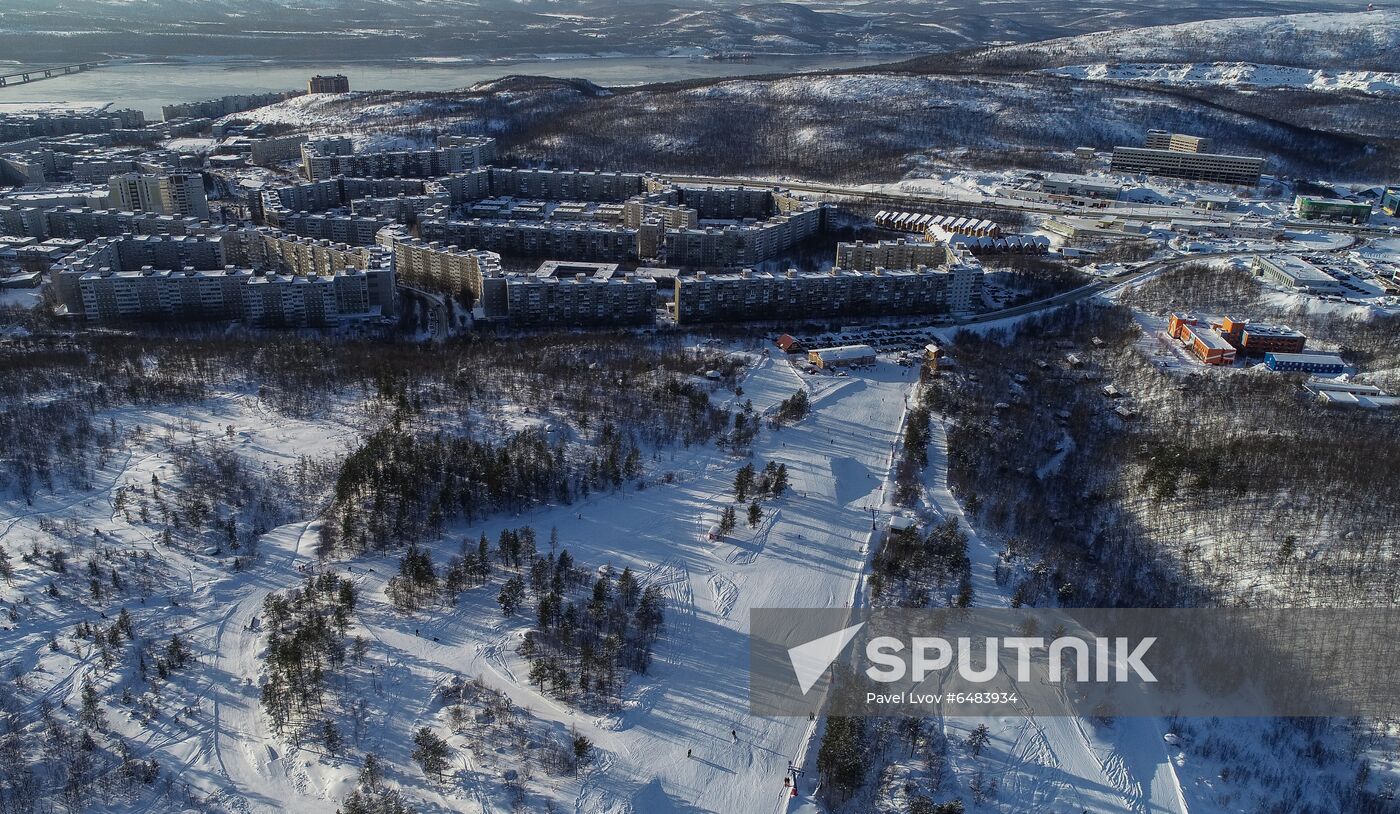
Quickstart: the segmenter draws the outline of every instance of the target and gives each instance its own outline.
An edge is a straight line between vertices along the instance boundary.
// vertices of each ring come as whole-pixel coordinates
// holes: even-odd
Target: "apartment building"
[[[371,281],[382,274],[374,271],[351,270],[311,277],[271,274],[257,275],[251,269],[230,267],[220,270],[171,270],[145,269],[130,271],[104,269],[84,274],[79,280],[85,318],[90,322],[157,321],[180,322],[242,320],[252,325],[271,327],[325,327],[381,314],[372,300]]]
[[[667,200],[668,196],[655,194],[640,196],[626,202],[623,209],[623,223],[629,228],[639,228],[645,223],[661,223],[665,228],[682,229],[697,229],[699,225],[699,213],[693,208]]]
[[[112,154],[103,155],[95,154],[94,155],[76,156],[69,170],[74,181],[82,183],[108,183],[112,177],[145,170],[149,165],[144,166],[142,162],[130,155]]]
[[[274,232],[206,238],[143,236],[99,238],[59,261],[54,270],[55,289],[69,313],[91,322],[146,320],[192,321],[236,319],[262,326],[330,326],[348,319],[393,313],[395,279],[392,264],[382,253],[365,259],[367,268],[330,266],[323,258],[306,260],[328,271],[317,275],[259,273],[251,268],[226,265],[225,240],[234,245],[245,239],[255,243],[276,239]],[[235,255],[245,250],[236,246]]]
[[[486,279],[502,277],[503,273],[499,254],[482,250],[467,250],[435,241],[428,242],[411,237],[406,229],[396,226],[383,229],[377,236],[377,244],[391,250],[397,277],[407,284],[456,292],[469,291],[474,302],[485,304]],[[491,304],[491,310],[498,314],[504,314],[506,302],[502,299]]]
[[[445,190],[422,195],[398,195],[390,197],[369,197],[352,200],[349,208],[354,216],[371,217],[382,220],[391,220],[402,223],[412,223],[429,211],[450,205],[450,196]]]
[[[656,301],[656,285],[650,280],[605,269],[583,269],[584,273],[562,275],[558,268],[529,275],[509,275],[505,277],[506,299],[506,315],[513,327],[616,326],[649,324],[655,321]],[[555,264],[567,269],[570,264]]]
[[[417,179],[385,178],[353,178],[338,176],[332,178],[264,190],[254,198],[254,220],[277,227],[296,214],[314,213],[353,207],[355,201],[367,198],[380,198],[415,197],[429,195],[437,202],[450,201],[450,195],[433,183]]]
[[[1150,149],[1167,150],[1179,152],[1200,153],[1207,153],[1211,152],[1212,143],[1210,139],[1203,137],[1157,130],[1148,130],[1143,147]]]
[[[254,276],[250,269],[196,269],[189,267],[177,270],[147,268],[123,271],[105,267],[81,275],[76,282],[82,305],[81,314],[90,322],[111,322],[137,320],[181,321],[229,320],[242,312],[242,293]]]
[[[878,268],[897,269],[941,266],[948,260],[948,252],[943,244],[899,239],[867,243],[862,241],[837,243],[835,266],[839,268],[868,272]]]
[[[210,213],[202,175],[195,173],[150,174],[132,172],[111,177],[108,181],[110,207],[125,211],[144,211],[167,215],[190,216],[208,220]]]
[[[271,273],[297,277],[329,276],[352,276],[350,272],[382,272],[394,269],[394,259],[391,250],[379,245],[355,246],[323,240],[300,238],[267,228],[233,229],[226,236],[224,242],[229,262]],[[359,313],[372,308],[385,315],[396,314],[395,274],[370,273],[357,290],[365,297],[365,307],[352,309],[342,300],[341,308],[342,313]]]
[[[553,201],[621,202],[644,192],[644,175],[636,173],[537,169],[516,169],[491,167],[488,172],[490,195]]]
[[[308,93],[313,94],[327,93],[334,94],[350,92],[349,79],[344,75],[314,75],[308,81]]]
[[[403,178],[428,178],[445,176],[480,167],[494,160],[496,153],[496,140],[486,137],[448,137],[451,146],[422,149],[355,152],[349,138],[318,139],[306,142],[301,147],[304,173],[310,181],[326,180],[338,175],[366,178],[398,177]]]
[[[303,237],[353,245],[369,245],[375,242],[375,237],[380,230],[395,223],[393,219],[319,213],[294,212],[285,216],[277,226],[284,231]]]
[[[49,237],[44,208],[5,204],[0,204],[0,234],[41,239]]]
[[[223,96],[219,98],[186,103],[172,104],[162,106],[162,118],[166,121],[195,118],[214,119],[270,105],[302,95],[298,90],[257,94],[243,94]]]
[[[773,216],[767,220],[690,229],[669,229],[665,230],[663,258],[668,264],[705,267],[728,267],[757,264],[772,259],[821,230],[825,212],[820,205],[808,204],[804,208]]]
[[[678,202],[697,211],[700,219],[736,220],[766,218],[775,211],[781,211],[781,204],[776,197],[790,197],[777,192],[772,188],[737,186],[711,186],[699,187],[677,186]]]
[[[1126,174],[1144,174],[1247,187],[1257,187],[1265,164],[1265,159],[1256,157],[1181,151],[1177,150],[1128,147],[1114,147],[1111,162],[1111,171]]]
[[[255,165],[268,166],[282,162],[295,160],[300,157],[302,145],[309,139],[303,134],[283,136],[252,139],[250,143],[249,161]]]
[[[637,232],[624,227],[593,223],[470,219],[462,221],[425,220],[420,223],[420,233],[425,241],[436,241],[470,249],[482,249],[503,254],[540,257],[547,256],[567,257],[587,261],[618,261],[638,258]]]
[[[958,262],[945,268],[920,267],[902,270],[877,269],[867,272],[837,268],[825,273],[792,271],[776,274],[745,270],[735,274],[707,274],[702,272],[675,280],[675,311],[678,324],[752,320],[775,320],[872,315],[930,314],[971,309],[981,286],[982,268],[969,262]]]

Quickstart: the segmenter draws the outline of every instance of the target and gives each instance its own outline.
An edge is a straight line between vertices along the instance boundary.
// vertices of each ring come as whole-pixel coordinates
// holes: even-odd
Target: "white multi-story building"
[[[1254,266],[1256,274],[1271,282],[1281,285],[1315,294],[1343,294],[1344,289],[1340,281],[1309,261],[1293,255],[1256,256]]]

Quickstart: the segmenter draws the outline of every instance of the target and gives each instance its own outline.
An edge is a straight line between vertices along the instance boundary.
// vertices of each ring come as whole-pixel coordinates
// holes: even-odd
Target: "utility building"
[[[862,344],[815,349],[809,352],[809,362],[816,367],[823,369],[869,364],[874,364],[876,360],[876,352],[872,347]]]

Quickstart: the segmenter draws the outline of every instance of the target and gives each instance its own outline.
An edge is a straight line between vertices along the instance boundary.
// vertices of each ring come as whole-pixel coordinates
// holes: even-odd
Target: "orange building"
[[[1192,351],[1204,364],[1223,366],[1233,364],[1236,357],[1236,349],[1219,333],[1209,326],[1181,324],[1179,340],[1189,347]]]
[[[1287,326],[1281,326],[1243,321],[1227,317],[1217,327],[1222,337],[1238,350],[1248,355],[1259,356],[1272,352],[1279,353],[1298,353],[1304,350],[1307,336]]]
[[[1198,320],[1194,315],[1177,313],[1172,313],[1169,319],[1168,329],[1169,334],[1172,338],[1180,340],[1183,328],[1189,326],[1194,326],[1198,324]]]

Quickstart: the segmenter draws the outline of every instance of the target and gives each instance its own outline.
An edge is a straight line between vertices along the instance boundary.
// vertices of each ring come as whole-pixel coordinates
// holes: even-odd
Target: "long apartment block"
[[[959,262],[944,268],[922,267],[898,270],[875,269],[869,272],[835,268],[829,272],[789,272],[775,274],[745,270],[736,274],[704,274],[676,278],[674,313],[679,324],[738,321],[803,319],[852,316],[931,314],[970,309],[980,293],[983,271],[975,263]]]
[[[377,261],[362,269],[349,265],[311,276],[227,265],[226,236],[199,238],[149,236],[126,236],[118,238],[99,238],[61,260],[53,269],[56,291],[69,313],[90,322],[243,320],[254,325],[297,327],[335,325],[345,320],[393,313],[394,275],[392,264]]]
[[[411,150],[355,151],[353,141],[347,138],[328,138],[309,141],[301,146],[304,173],[309,181],[328,180],[339,175],[358,177],[407,177],[430,178],[459,173],[491,163],[496,156],[496,141],[488,137],[445,137],[438,147]]]
[[[1147,174],[1238,186],[1254,187],[1258,185],[1265,165],[1265,159],[1257,157],[1118,146],[1113,149],[1111,171],[1126,174]]]

